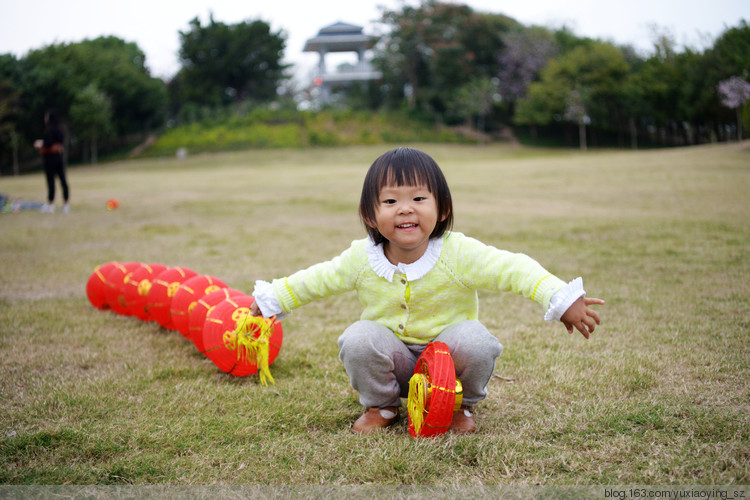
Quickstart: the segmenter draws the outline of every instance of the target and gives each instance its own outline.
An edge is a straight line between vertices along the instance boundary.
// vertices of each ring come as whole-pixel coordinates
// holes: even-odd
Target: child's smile
[[[428,245],[430,237],[438,221],[437,204],[435,198],[426,186],[402,186],[388,185],[381,190],[377,205],[375,225],[380,233],[388,240],[384,246],[386,256],[393,264],[404,263],[413,263],[423,255]]]

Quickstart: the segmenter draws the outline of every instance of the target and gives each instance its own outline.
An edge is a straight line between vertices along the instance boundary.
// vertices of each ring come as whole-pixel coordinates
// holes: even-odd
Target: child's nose
[[[408,214],[413,212],[413,208],[411,204],[412,203],[406,202],[399,204],[399,213],[404,214]]]

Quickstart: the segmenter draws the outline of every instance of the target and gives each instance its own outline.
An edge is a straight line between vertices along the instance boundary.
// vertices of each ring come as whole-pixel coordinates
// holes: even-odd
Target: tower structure
[[[338,22],[320,29],[316,36],[307,40],[303,50],[307,52],[317,52],[319,56],[318,68],[314,78],[314,84],[320,89],[321,99],[323,103],[329,102],[332,91],[337,88],[349,86],[356,82],[363,82],[382,78],[382,73],[374,71],[366,56],[366,51],[372,47],[377,40],[377,36],[365,35],[362,27],[342,22]],[[328,70],[326,63],[326,55],[330,53],[340,53],[343,52],[357,52],[357,62],[350,70],[334,72]]]

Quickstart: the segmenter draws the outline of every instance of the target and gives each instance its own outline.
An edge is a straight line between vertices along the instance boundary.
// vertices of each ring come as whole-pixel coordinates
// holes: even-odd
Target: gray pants
[[[340,358],[350,378],[352,387],[359,393],[360,403],[366,407],[401,406],[400,398],[408,397],[408,386],[418,358],[426,345],[406,344],[387,328],[373,321],[358,321],[347,328],[339,338]],[[487,393],[486,387],[493,372],[496,358],[502,353],[502,345],[479,321],[461,321],[445,329],[434,340],[443,342],[449,347],[454,363],[457,377],[463,385],[463,405],[472,406],[483,399]]]

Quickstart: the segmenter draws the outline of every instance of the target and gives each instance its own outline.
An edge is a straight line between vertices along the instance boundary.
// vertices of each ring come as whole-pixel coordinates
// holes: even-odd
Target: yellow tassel
[[[246,364],[255,363],[258,368],[260,381],[263,386],[267,386],[268,382],[275,383],[269,368],[269,359],[271,328],[270,324],[264,318],[253,316],[248,314],[238,321],[235,331],[237,340],[237,355],[239,361]]]
[[[412,424],[414,428],[415,434],[418,434],[423,424],[424,420],[425,407],[427,400],[428,385],[427,378],[422,374],[414,374],[409,381],[409,389],[407,403],[407,410]]]

